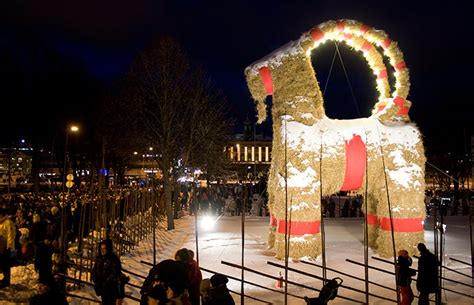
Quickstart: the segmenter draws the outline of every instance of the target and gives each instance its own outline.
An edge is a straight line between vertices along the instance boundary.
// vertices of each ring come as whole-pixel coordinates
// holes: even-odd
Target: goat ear
[[[258,73],[253,69],[248,69],[245,71],[247,83],[249,89],[253,99],[254,99],[257,107],[258,117],[258,123],[262,123],[266,118],[267,114],[265,100],[267,96],[272,94],[273,88],[271,77],[271,71],[266,67],[258,69]]]

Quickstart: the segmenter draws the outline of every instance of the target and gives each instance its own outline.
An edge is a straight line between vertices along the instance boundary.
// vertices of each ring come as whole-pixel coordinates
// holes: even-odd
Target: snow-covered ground
[[[241,217],[222,217],[218,219],[213,229],[209,230],[199,227],[199,262],[201,267],[240,278],[241,270],[220,263],[224,261],[240,265],[241,261]],[[363,263],[363,236],[362,219],[357,218],[339,219],[325,219],[326,236],[327,266],[360,278],[364,278],[364,268],[346,261],[348,259]],[[274,258],[272,251],[267,249],[268,217],[247,217],[245,229],[245,267],[277,277],[282,269],[267,264],[267,260],[284,266],[284,262]],[[467,217],[447,217],[445,262],[446,266],[467,275],[471,275],[471,268],[447,258],[456,258],[466,262],[470,262],[469,222]],[[188,216],[176,221],[176,230],[166,231],[161,223],[161,229],[157,231],[157,261],[173,257],[176,250],[183,247],[195,250],[194,218]],[[18,304],[34,292],[35,275],[30,266],[28,270],[14,269],[12,282],[17,289],[0,290],[0,304]],[[139,261],[153,261],[152,238],[148,237],[133,252],[122,257],[123,268],[145,276],[151,268]],[[284,295],[246,284],[243,289],[245,294],[275,304],[284,304]],[[246,271],[244,280],[283,292],[277,286],[277,281]],[[369,281],[394,288],[394,277],[372,269],[369,273]],[[321,289],[321,281],[290,271],[288,280],[316,288]],[[449,304],[474,304],[474,299],[450,292],[443,292],[443,302]],[[344,280],[344,285],[364,291],[364,282],[328,271],[328,278],[339,276]],[[289,267],[307,272],[318,276],[322,275],[321,269],[301,262],[290,262]],[[454,291],[474,296],[474,291],[471,287],[445,281],[443,286]],[[316,296],[317,292],[289,284],[288,289],[289,293],[299,296]],[[353,291],[340,287],[339,295],[364,302],[365,294]],[[370,284],[370,292],[395,300],[395,292]],[[429,218],[425,225],[425,237],[428,248],[432,251],[433,239],[432,225]],[[447,270],[442,276],[471,285],[472,281],[467,277]],[[71,293],[97,299],[91,287],[87,287]],[[369,265],[393,271],[392,265],[369,258]],[[370,296],[369,304],[395,304],[392,302]],[[127,286],[127,294],[137,298],[141,297],[138,288]],[[231,279],[227,286],[234,291],[240,292],[240,282]],[[302,299],[288,296],[288,304],[294,305],[305,304]],[[95,303],[69,297],[70,304],[93,304]],[[358,304],[338,298],[329,304]],[[132,284],[141,285],[143,280],[130,274]],[[244,304],[264,304],[257,301],[246,298]],[[137,304],[132,299],[125,299],[125,304]],[[240,297],[234,294],[235,303],[240,305]],[[417,260],[413,259],[413,268],[417,268]],[[210,277],[211,273],[203,272],[203,277]],[[321,257],[313,263],[321,264]],[[415,282],[411,284],[416,295]],[[373,255],[369,249],[369,257]],[[14,299],[14,302],[5,301]]]

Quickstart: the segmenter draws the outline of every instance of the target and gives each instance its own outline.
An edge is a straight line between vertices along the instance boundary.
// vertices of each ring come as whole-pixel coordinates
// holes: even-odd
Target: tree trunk
[[[169,170],[167,170],[171,167],[169,165],[168,158],[163,155],[163,169],[162,167],[163,175],[163,186],[165,197],[166,210],[167,218],[167,229],[170,230],[174,230],[174,219],[172,202],[171,197],[171,186]]]

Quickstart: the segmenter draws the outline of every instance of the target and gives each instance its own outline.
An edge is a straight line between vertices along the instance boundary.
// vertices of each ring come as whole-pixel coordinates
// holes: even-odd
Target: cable
[[[350,89],[354,104],[359,117],[361,117],[361,116],[357,102],[352,86],[350,81],[342,59],[342,57],[339,51],[337,44],[336,45],[336,50],[340,60],[344,73]]]
[[[332,61],[329,72],[328,77],[327,77],[323,92],[323,96],[324,98],[325,94],[330,78],[335,60],[337,52],[337,42],[335,41],[334,43],[336,47],[335,50],[332,60]]]
[[[461,182],[452,176],[447,174],[447,173],[436,166],[428,161],[426,161],[427,164],[431,166],[435,169],[443,174],[448,177],[452,179],[452,180],[461,184]]]

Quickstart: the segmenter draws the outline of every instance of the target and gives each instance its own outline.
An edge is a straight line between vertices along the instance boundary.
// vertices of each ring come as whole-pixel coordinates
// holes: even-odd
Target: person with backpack
[[[440,264],[436,256],[429,251],[424,243],[420,243],[416,246],[420,252],[420,255],[418,263],[418,274],[416,287],[419,292],[419,305],[429,305],[429,293],[435,293],[439,290],[438,283],[438,267]]]
[[[401,250],[398,252],[397,265],[398,270],[397,277],[397,283],[401,296],[401,305],[410,305],[414,299],[414,295],[411,286],[411,276],[416,274],[415,270],[411,269],[412,260],[408,253],[409,252],[405,250]]]

